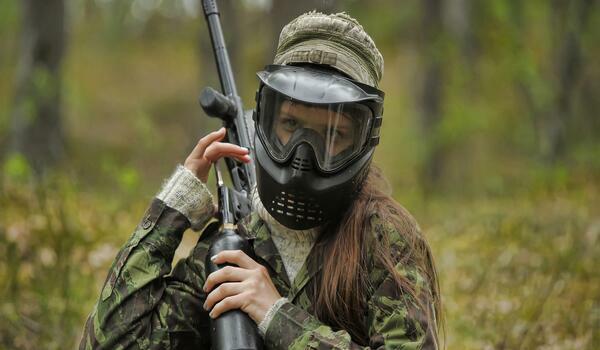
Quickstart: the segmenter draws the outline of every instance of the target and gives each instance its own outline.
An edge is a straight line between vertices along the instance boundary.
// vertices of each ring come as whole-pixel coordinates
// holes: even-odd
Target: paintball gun
[[[220,82],[222,93],[208,87],[201,92],[199,102],[205,113],[209,116],[219,118],[227,130],[226,141],[253,150],[252,143],[254,130],[250,111],[245,112],[236,88],[230,61],[225,44],[216,0],[203,0],[202,4],[209,31]],[[218,206],[220,225],[218,236],[209,249],[206,264],[206,276],[224,266],[217,266],[209,258],[224,250],[241,250],[254,259],[252,248],[247,240],[237,234],[236,223],[251,212],[251,191],[256,182],[254,163],[241,163],[229,158],[225,158],[233,189],[225,186],[218,164],[214,164],[218,190]],[[211,335],[212,349],[226,350],[235,349],[262,349],[263,345],[255,323],[247,314],[240,310],[231,310],[211,321]]]

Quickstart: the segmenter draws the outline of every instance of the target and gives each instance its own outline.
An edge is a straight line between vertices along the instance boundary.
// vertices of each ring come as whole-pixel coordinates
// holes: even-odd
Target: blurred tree
[[[444,26],[456,39],[460,47],[462,54],[469,64],[474,63],[475,57],[475,45],[472,18],[472,7],[471,0],[447,0],[444,5]]]
[[[442,185],[440,181],[444,174],[444,169],[450,146],[447,125],[445,130],[443,125],[451,123],[444,118],[452,118],[451,112],[444,110],[444,106],[452,102],[454,91],[445,92],[445,87],[451,86],[456,79],[456,67],[466,67],[461,73],[465,82],[465,93],[472,93],[469,82],[477,77],[473,73],[477,58],[476,53],[476,44],[473,25],[473,4],[471,0],[425,0],[420,3],[421,16],[420,31],[422,88],[420,91],[418,107],[420,111],[420,121],[421,131],[425,137],[425,150],[419,172],[421,186],[426,193],[434,191]],[[469,123],[462,120],[458,123]]]
[[[548,162],[554,162],[565,155],[568,143],[567,136],[567,131],[574,118],[572,106],[578,92],[578,85],[582,78],[582,69],[585,65],[581,42],[581,38],[585,30],[594,6],[594,0],[579,0],[566,2],[558,0],[553,0],[550,4],[549,33],[551,33],[551,40],[548,56],[551,61],[546,73],[540,64],[536,75],[517,75],[518,84],[534,122],[537,133],[541,156]],[[523,18],[523,4],[518,1],[513,1],[512,8],[520,32],[524,31],[525,25]],[[535,76],[545,76],[550,77],[542,81],[543,87],[549,89],[549,94],[539,94],[540,84],[535,82]],[[520,48],[526,48],[527,44],[521,35],[516,39]]]
[[[442,51],[442,0],[425,0],[421,2],[422,8],[422,42],[424,46],[423,51],[423,85],[420,103],[422,132],[426,135],[428,141],[427,150],[421,169],[421,180],[423,188],[427,191],[431,190],[433,186],[439,182],[443,167],[444,151],[437,139],[436,135],[442,116],[443,82]]]
[[[551,108],[547,115],[543,126],[546,143],[543,156],[552,161],[564,155],[567,146],[566,129],[573,118],[572,111],[572,105],[577,89],[577,84],[581,78],[583,54],[581,44],[581,36],[587,25],[594,1],[592,0],[566,1],[552,0],[551,26],[553,34],[552,38],[556,40],[553,44],[553,48],[555,60],[554,65],[555,74],[554,89],[555,90]]]
[[[41,174],[59,160],[64,154],[64,143],[63,126],[61,118],[61,65],[66,41],[65,24],[65,7],[64,0],[24,0],[20,2],[22,6],[22,29],[18,67],[15,85],[15,95],[14,108],[11,118],[11,136],[10,152],[23,154],[37,174]]]

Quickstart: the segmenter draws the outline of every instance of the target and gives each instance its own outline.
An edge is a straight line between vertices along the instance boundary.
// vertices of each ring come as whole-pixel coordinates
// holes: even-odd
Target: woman
[[[252,160],[247,149],[221,142],[226,132],[223,128],[202,138],[186,160],[165,184],[132,236],[119,253],[110,271],[99,300],[87,322],[80,348],[210,348],[209,320],[231,309],[241,309],[255,321],[268,349],[374,348],[437,349],[437,320],[440,314],[440,298],[437,277],[430,250],[413,218],[381,188],[385,182],[378,169],[371,165],[382,119],[383,93],[376,89],[383,70],[383,60],[374,43],[357,21],[344,14],[327,15],[311,12],[297,18],[282,30],[274,64],[259,73],[260,85],[257,95],[255,153]],[[240,233],[250,239],[256,258],[252,259],[240,251],[224,251],[210,258],[216,263],[233,265],[206,276],[204,265],[209,245],[215,238],[214,224],[205,229],[190,256],[179,262],[171,273],[171,261],[185,229],[201,230],[214,214],[214,204],[205,184],[212,164],[224,156],[256,164],[258,185],[253,194],[253,213],[239,225]]]

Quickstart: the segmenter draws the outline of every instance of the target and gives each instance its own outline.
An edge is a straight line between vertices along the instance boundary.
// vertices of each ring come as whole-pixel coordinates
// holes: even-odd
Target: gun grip
[[[198,99],[201,106],[204,111],[208,116],[215,117],[219,118],[225,121],[229,121],[235,115],[236,109],[235,105],[229,98],[217,91],[209,87],[205,87],[202,91]]]

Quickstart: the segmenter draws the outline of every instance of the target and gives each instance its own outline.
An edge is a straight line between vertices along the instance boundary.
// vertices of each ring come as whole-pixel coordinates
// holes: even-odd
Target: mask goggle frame
[[[257,135],[272,159],[278,163],[282,164],[290,161],[296,148],[303,143],[309,144],[315,154],[316,166],[319,171],[326,174],[338,172],[354,160],[360,157],[379,143],[380,131],[382,120],[384,93],[374,87],[352,80],[341,75],[311,68],[294,66],[270,65],[263,70],[257,73],[260,80],[260,85],[256,95],[256,109],[254,114]],[[275,114],[280,113],[279,109],[280,101],[287,101],[317,108],[361,111],[363,120],[358,120],[362,133],[350,151],[343,150],[336,161],[330,163],[329,158],[334,159],[339,155],[322,155],[324,148],[310,132],[304,131],[307,137],[303,139],[295,134],[282,146],[281,141],[274,137],[274,131],[270,127],[264,128],[269,117],[271,123],[281,116]]]

